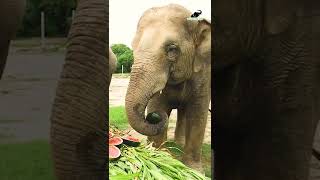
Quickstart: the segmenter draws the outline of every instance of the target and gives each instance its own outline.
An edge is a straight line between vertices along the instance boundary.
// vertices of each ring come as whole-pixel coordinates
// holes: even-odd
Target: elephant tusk
[[[162,94],[162,90],[161,89],[160,94]]]

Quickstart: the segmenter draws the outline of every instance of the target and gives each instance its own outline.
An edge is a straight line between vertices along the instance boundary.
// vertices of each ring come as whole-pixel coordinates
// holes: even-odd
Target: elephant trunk
[[[146,63],[142,64],[135,63],[132,67],[131,75],[125,101],[126,110],[129,123],[136,131],[142,134],[149,136],[154,136],[159,134],[164,131],[165,128],[168,121],[168,116],[166,112],[162,111],[153,112],[149,113],[147,117],[154,115],[158,117],[157,121],[153,122],[149,119],[145,117],[145,110],[147,105],[149,101],[155,94],[160,93],[165,86],[168,79],[168,73],[161,67],[154,64],[147,65]]]
[[[108,94],[107,93],[109,84],[108,80],[109,72],[107,53],[108,23],[107,15],[108,5],[105,0],[78,0],[78,4],[75,17],[72,24],[69,34],[69,45],[67,48],[65,62],[57,88],[51,116],[51,131],[50,137],[55,175],[57,180],[81,180],[89,179],[96,180],[107,179],[107,171],[106,171],[108,159],[107,150],[107,121]]]

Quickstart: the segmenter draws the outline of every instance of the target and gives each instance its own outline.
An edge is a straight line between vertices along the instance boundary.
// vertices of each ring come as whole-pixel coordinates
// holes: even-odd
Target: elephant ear
[[[195,45],[195,56],[193,64],[193,71],[195,72],[199,72],[202,68],[211,64],[211,21],[204,19],[203,19],[196,21],[191,19],[188,23],[194,33]]]
[[[268,34],[275,35],[286,31],[292,23],[294,23],[299,6],[299,0],[264,0],[264,5],[265,17],[264,22],[265,20],[265,27]]]

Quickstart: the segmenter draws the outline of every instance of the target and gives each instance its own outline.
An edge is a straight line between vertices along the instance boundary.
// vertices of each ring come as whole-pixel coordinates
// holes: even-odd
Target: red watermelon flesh
[[[112,160],[117,158],[120,157],[121,153],[120,149],[117,147],[113,145],[109,145],[109,159]]]
[[[109,145],[114,145],[115,146],[119,145],[123,143],[123,140],[119,137],[112,137],[114,138],[109,138]]]
[[[140,140],[131,136],[127,136],[122,138],[123,139],[123,143],[130,146],[134,146],[135,147],[140,145]]]

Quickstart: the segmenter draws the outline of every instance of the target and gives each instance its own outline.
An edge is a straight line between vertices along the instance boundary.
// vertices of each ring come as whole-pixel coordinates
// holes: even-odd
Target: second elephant
[[[168,117],[173,109],[178,109],[178,119],[175,134],[175,138],[180,144],[184,144],[184,150],[185,154],[183,158],[184,163],[196,169],[201,170],[201,148],[204,137],[205,130],[211,93],[211,25],[209,21],[205,20],[188,20],[192,13],[180,5],[171,4],[169,5],[150,9],[145,12],[140,19],[135,37],[132,43],[134,58],[131,75],[126,97],[126,110],[129,122],[134,129],[140,133],[148,136],[149,140],[154,141],[156,146],[160,146],[167,138]],[[145,113],[146,106],[147,107],[148,115],[146,120]],[[151,120],[157,120],[157,122],[151,122]]]

